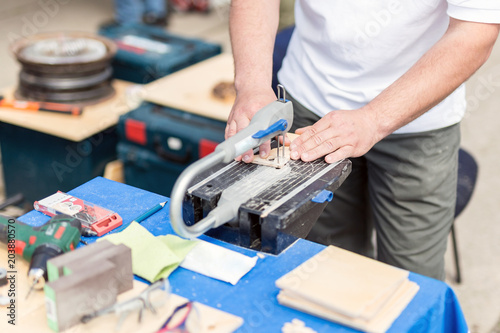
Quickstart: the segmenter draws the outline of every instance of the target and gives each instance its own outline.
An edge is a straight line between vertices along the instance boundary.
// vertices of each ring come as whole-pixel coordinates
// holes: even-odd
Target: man
[[[164,0],[114,0],[115,12],[115,19],[118,24],[125,25],[138,24],[142,22],[149,25],[153,25],[161,27],[165,27],[167,24],[167,2]]]
[[[452,222],[456,197],[457,155],[459,144],[459,123],[465,112],[465,93],[463,84],[487,59],[498,36],[500,19],[500,1],[462,0],[406,0],[376,1],[372,0],[332,1],[296,0],[296,27],[278,77],[294,104],[294,126],[300,135],[291,145],[291,158],[309,161],[322,157],[330,164],[345,158],[352,158],[353,170],[313,229],[309,238],[327,244],[334,244],[365,255],[372,255],[371,232],[373,222],[377,237],[377,258],[381,261],[439,279],[444,279],[444,255],[448,233]],[[257,111],[276,98],[270,87],[273,46],[278,19],[279,0],[233,0],[230,15],[230,29],[235,65],[235,83],[237,97],[228,121],[225,136],[229,137],[246,126]],[[270,149],[268,144],[261,146],[260,154],[267,155]],[[251,151],[242,156],[245,163],[252,160]]]

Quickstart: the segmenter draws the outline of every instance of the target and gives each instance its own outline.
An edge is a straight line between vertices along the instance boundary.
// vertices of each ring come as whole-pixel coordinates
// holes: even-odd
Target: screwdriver
[[[50,112],[67,115],[73,115],[77,116],[82,114],[84,108],[69,104],[56,103],[50,102],[42,102],[15,100],[8,100],[4,98],[4,96],[0,95],[0,107],[4,107],[13,108],[19,110],[30,111],[34,112],[41,111]]]

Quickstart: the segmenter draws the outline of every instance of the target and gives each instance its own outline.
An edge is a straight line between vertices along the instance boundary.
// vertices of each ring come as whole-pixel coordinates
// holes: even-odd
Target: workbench
[[[77,116],[71,116],[45,112],[33,112],[18,110],[7,107],[0,107],[0,144],[2,156],[5,189],[7,198],[21,192],[28,201],[39,200],[54,193],[58,190],[67,191],[97,176],[102,175],[106,164],[116,159],[116,147],[118,140],[115,127],[120,116],[130,110],[131,106],[127,98],[126,92],[132,84],[124,81],[114,80],[113,85],[115,94],[102,102],[84,107],[83,115]],[[6,98],[13,98],[15,89],[11,88],[0,91]]]
[[[275,285],[276,280],[322,250],[324,246],[300,239],[278,256],[267,255],[262,259],[258,259],[256,266],[234,286],[193,272],[179,267],[169,278],[174,293],[244,318],[244,324],[237,332],[280,332],[284,323],[296,318],[304,322],[309,327],[318,332],[357,332],[349,328],[279,305],[276,298],[279,290]],[[467,332],[468,328],[458,301],[452,289],[445,283],[410,272],[409,279],[420,286],[418,293],[401,315],[393,324],[388,332]],[[130,222],[144,211],[168,198],[133,187],[98,177],[70,191],[72,195],[115,211],[123,217],[124,225],[111,232],[118,232],[124,229]],[[173,234],[169,221],[169,204],[164,209],[144,221],[142,225],[155,235]],[[43,225],[49,218],[38,212],[32,211],[18,219],[33,226]],[[202,235],[202,239],[244,254],[252,257],[256,255],[255,251],[237,247]]]

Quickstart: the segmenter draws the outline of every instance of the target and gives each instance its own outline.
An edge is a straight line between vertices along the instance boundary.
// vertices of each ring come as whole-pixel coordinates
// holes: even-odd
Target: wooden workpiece
[[[278,153],[277,148],[272,149],[269,154],[266,158],[260,158],[259,154],[255,154],[252,163],[255,164],[273,167],[278,168],[282,168],[290,159],[290,151],[289,144],[300,135],[293,133],[287,133],[286,135],[289,141],[285,143],[284,147],[280,146],[280,159],[276,158]],[[283,153],[284,148],[284,158],[281,157]]]
[[[5,107],[0,107],[0,121],[51,135],[72,141],[79,142],[116,124],[120,115],[130,111],[131,107],[127,101],[126,90],[134,84],[118,80],[114,80],[112,84],[115,90],[115,95],[104,101],[97,104],[84,107],[82,116],[70,116],[41,111],[37,112],[24,111]],[[2,93],[7,100],[13,98],[15,88],[5,89]]]
[[[368,332],[385,332],[413,298],[419,289],[417,284],[408,280],[409,272],[333,246],[329,246],[325,249],[289,273],[277,280],[276,284],[281,290],[278,296],[278,300],[281,304],[330,320]]]
[[[280,147],[280,152],[279,150],[280,158],[277,157],[278,152],[276,148],[271,149],[269,155],[265,158],[260,157],[259,154],[255,154],[252,163],[255,164],[273,167],[276,168],[281,168],[286,165],[286,164],[290,159],[290,151],[289,146]]]
[[[235,99],[228,98],[221,100],[213,96],[213,88],[222,82],[233,82],[234,78],[233,59],[232,54],[224,53],[193,65],[148,84],[144,88],[144,99],[151,102],[173,108],[211,118],[223,121],[227,120]]]

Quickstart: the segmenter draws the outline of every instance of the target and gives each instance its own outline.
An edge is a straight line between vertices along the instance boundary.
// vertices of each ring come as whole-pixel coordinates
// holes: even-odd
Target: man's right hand
[[[225,132],[225,137],[226,139],[234,135],[244,128],[248,126],[251,120],[256,113],[265,106],[277,99],[271,87],[267,88],[262,88],[253,90],[237,91],[236,99],[229,116]],[[246,163],[251,163],[253,160],[253,151],[249,150],[241,156],[236,158],[237,161],[242,160]],[[270,151],[270,142],[268,141],[260,146],[260,156],[264,158],[268,156]]]

